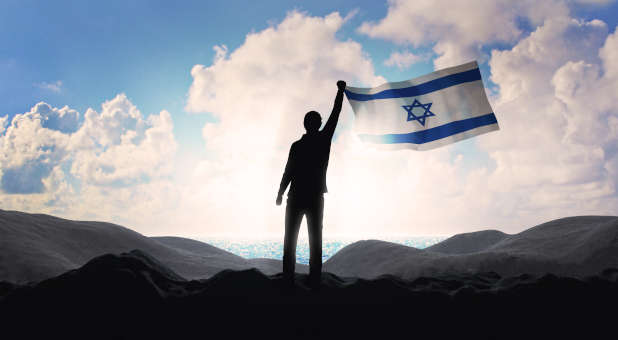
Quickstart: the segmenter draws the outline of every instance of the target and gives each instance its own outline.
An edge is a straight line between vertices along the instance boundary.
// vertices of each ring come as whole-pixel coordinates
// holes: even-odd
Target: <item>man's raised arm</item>
[[[343,95],[346,85],[345,81],[339,80],[337,83],[338,90],[332,111],[324,128],[322,131],[327,134],[331,139],[334,134],[335,128],[336,128],[339,117],[341,111],[343,99]]]

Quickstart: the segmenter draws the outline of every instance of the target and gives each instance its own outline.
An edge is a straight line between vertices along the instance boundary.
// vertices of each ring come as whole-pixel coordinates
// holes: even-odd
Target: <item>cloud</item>
[[[534,25],[541,24],[547,17],[567,16],[569,11],[564,3],[552,0],[542,2],[534,1],[482,0],[470,1],[426,0],[414,1],[394,0],[389,2],[387,16],[378,22],[365,22],[359,27],[358,31],[371,37],[389,40],[401,45],[424,46],[432,46],[437,58],[433,60],[436,68],[452,66],[477,59],[483,60],[487,58],[482,52],[482,47],[494,43],[514,43],[523,33],[519,27],[518,20],[528,20]]]
[[[583,196],[607,195],[609,186],[598,162],[601,152],[596,151],[584,156],[585,146],[571,146],[556,170],[547,154],[561,154],[557,148],[563,137],[552,128],[558,123],[551,119],[551,78],[563,62],[579,57],[594,63],[596,53],[607,35],[607,27],[598,21],[584,22],[559,17],[549,21],[530,36],[520,41],[511,49],[492,54],[492,78],[501,90],[494,105],[502,126],[502,131],[478,138],[479,153],[488,155],[489,163],[475,161],[479,156],[459,154],[457,145],[426,152],[376,150],[360,142],[352,130],[351,113],[347,104],[332,148],[328,179],[330,193],[326,196],[325,226],[330,234],[373,235],[384,233],[447,234],[490,227],[516,232],[531,224],[572,213],[564,207],[577,203],[583,212],[607,211],[607,205],[581,205],[575,195],[552,204],[551,200],[563,194],[570,183],[584,184],[583,173],[599,177],[600,183],[572,187]],[[272,205],[290,143],[302,135],[302,115],[317,106],[319,112],[328,112],[334,95],[333,83],[337,78],[350,79],[352,75],[363,74],[362,67],[367,64],[367,78],[361,81],[370,84],[380,83],[359,47],[335,39],[336,25],[328,27],[328,18],[313,18],[292,12],[280,25],[249,35],[244,44],[233,52],[221,47],[211,66],[193,67],[194,82],[189,93],[188,109],[211,112],[221,119],[218,123],[207,123],[203,131],[210,157],[197,166],[193,182],[200,184],[187,194],[188,199],[182,205],[192,212],[200,209],[212,232],[247,235],[251,230],[273,233],[281,232],[283,212]],[[355,49],[354,55],[346,51],[347,63],[340,63],[337,55],[310,55],[299,51],[314,51],[319,44],[327,46],[326,51],[344,50],[339,45]],[[311,42],[317,36],[327,36],[326,42]],[[534,111],[538,118],[520,119]],[[328,81],[324,82],[323,70],[329,70]],[[499,56],[510,54],[514,55],[499,62]],[[292,41],[284,39],[288,34],[298,37]],[[313,33],[303,41],[305,30]],[[581,160],[580,164],[572,163],[571,158]],[[284,51],[272,46],[287,46]],[[535,98],[545,92],[548,97]]]
[[[387,66],[396,66],[401,70],[409,68],[412,64],[416,63],[425,59],[424,57],[414,54],[407,50],[400,52],[392,52],[388,59],[383,62]]]
[[[46,103],[39,103],[27,113],[15,115],[8,126],[0,137],[0,167],[3,171],[2,188],[7,193],[33,193],[40,192],[44,189],[41,179],[47,176],[53,165],[63,161],[67,155],[67,147],[69,140],[69,136],[60,130],[70,126],[74,118],[74,112],[68,109],[51,109]]]
[[[31,115],[37,115],[41,117],[41,127],[66,133],[71,133],[76,131],[78,127],[79,117],[79,113],[67,106],[59,109],[57,108],[52,108],[48,103],[40,102],[33,107],[29,113]]]
[[[314,17],[293,10],[279,23],[261,31],[248,34],[243,44],[231,52],[225,46],[215,47],[216,55],[211,66],[195,65],[192,70],[193,81],[188,94],[187,109],[196,112],[210,112],[219,118],[219,122],[206,124],[203,133],[209,157],[198,165],[195,171],[195,182],[200,184],[190,193],[189,206],[198,205],[212,226],[214,232],[230,232],[240,229],[243,233],[278,232],[282,219],[274,201],[290,144],[304,133],[302,122],[305,112],[316,110],[321,113],[325,122],[329,115],[337,89],[335,84],[338,79],[344,79],[351,84],[377,85],[385,80],[375,75],[372,62],[359,43],[349,40],[341,41],[336,34],[346,21],[337,12],[321,17]],[[346,108],[340,121],[341,129],[350,124],[351,114]]]
[[[354,133],[352,115],[346,103],[332,149],[328,175],[329,192],[326,196],[325,235],[347,234],[360,238],[388,233],[444,235],[487,228],[515,232],[550,219],[575,214],[616,214],[616,133],[618,129],[615,105],[607,100],[614,85],[616,33],[608,35],[607,25],[597,20],[581,21],[564,16],[558,4],[556,16],[541,22],[530,35],[513,39],[513,48],[492,51],[489,61],[492,79],[499,89],[492,103],[502,128],[499,132],[483,135],[469,142],[473,153],[461,154],[461,145],[453,145],[427,152],[377,150],[360,142]],[[274,206],[274,199],[290,143],[302,134],[302,118],[305,112],[316,108],[326,118],[334,96],[334,80],[341,78],[353,83],[378,84],[384,81],[375,75],[370,61],[357,42],[337,40],[336,32],[343,23],[337,14],[315,18],[293,11],[284,21],[265,30],[249,34],[243,44],[233,51],[224,46],[218,47],[212,65],[195,65],[187,105],[189,110],[210,112],[219,118],[219,122],[206,124],[202,131],[209,155],[197,165],[178,197],[176,221],[186,233],[196,235],[228,234],[245,236],[283,233],[283,209]],[[580,113],[585,111],[586,95],[596,101],[585,116]],[[325,46],[324,52],[312,54],[318,46]]]
[[[509,43],[513,47],[492,50],[485,58],[489,61],[491,80],[499,87],[491,102],[501,126],[500,131],[475,138],[471,154],[458,154],[457,147],[448,147],[427,153],[409,154],[401,152],[396,156],[408,159],[398,164],[391,156],[361,149],[350,159],[355,142],[350,136],[345,167],[356,169],[356,174],[339,175],[342,181],[351,180],[367,189],[378,179],[381,187],[358,191],[355,200],[364,214],[355,227],[366,221],[377,223],[383,217],[382,229],[446,234],[489,227],[514,232],[550,219],[577,214],[617,214],[618,199],[616,191],[618,105],[613,101],[616,85],[616,52],[618,48],[616,33],[609,34],[607,25],[599,20],[584,21],[571,18],[564,2],[547,2],[536,8],[529,2],[506,3],[500,2],[484,3],[478,2],[466,9],[444,11],[444,6],[458,5],[451,2],[409,2],[391,1],[387,16],[377,23],[364,23],[359,30],[367,35],[384,38],[402,45],[431,45],[438,56],[434,61],[436,68],[465,61],[466,56],[478,58],[488,46],[500,41]],[[519,29],[517,22],[523,18],[534,27],[529,35]],[[379,202],[366,197],[366,192],[385,193]],[[332,179],[340,167],[328,172]],[[368,163],[364,157],[374,160],[378,165]],[[457,13],[456,19],[447,13]]]
[[[29,112],[15,115],[6,129],[7,115],[0,122],[4,132],[0,136],[0,166],[1,184],[0,201],[3,207],[29,211],[57,213],[67,217],[80,218],[94,217],[105,220],[122,220],[133,225],[144,226],[140,221],[151,220],[140,216],[145,215],[159,217],[159,212],[147,209],[161,200],[159,188],[166,186],[173,171],[173,161],[177,145],[172,131],[173,127],[170,113],[164,110],[145,118],[123,93],[102,104],[100,113],[88,108],[81,123],[78,112],[68,107],[55,108],[44,102],[36,104]],[[134,211],[133,207],[143,207],[141,213]],[[133,201],[138,196],[143,202]],[[166,194],[166,199],[174,195]]]
[[[28,115],[28,124],[14,121],[2,141],[6,157],[0,168],[5,173],[26,173],[16,168],[30,161],[34,164],[49,164],[43,173],[28,177],[37,189],[12,181],[20,190],[5,191],[0,196],[3,206],[30,211],[57,212],[67,217],[110,220],[150,233],[172,233],[173,226],[180,226],[178,233],[198,235],[241,231],[244,235],[280,231],[281,210],[273,204],[290,143],[303,134],[302,121],[305,111],[319,110],[326,120],[336,93],[335,83],[339,78],[358,84],[374,85],[384,82],[383,78],[375,76],[372,62],[357,42],[337,39],[336,34],[346,20],[336,13],[321,17],[312,17],[299,12],[290,12],[285,20],[262,31],[248,34],[244,43],[232,52],[224,45],[215,47],[215,58],[210,66],[196,65],[192,70],[193,81],[188,95],[187,110],[212,112],[220,121],[205,125],[203,131],[208,157],[198,162],[192,176],[173,182],[169,177],[174,174],[173,156],[176,149],[170,114],[165,111],[147,118],[122,94],[102,104],[101,110],[87,109],[75,132],[67,130],[70,124],[50,123],[44,117],[44,111],[63,121],[75,116],[69,108],[55,109],[41,102],[35,110],[40,116]],[[350,125],[351,114],[347,107],[340,126]],[[18,164],[16,155],[28,158]],[[22,144],[13,142],[11,138],[18,139]],[[30,151],[22,155],[21,148]]]
[[[48,175],[51,169],[49,164],[41,162],[28,162],[22,166],[15,168],[8,168],[3,171],[1,182],[2,190],[9,194],[25,194],[40,193],[44,191],[44,186],[42,179]]]
[[[0,183],[3,190],[8,193],[18,193],[27,194],[44,192],[44,187],[42,179],[48,176],[54,165],[63,162],[69,153],[69,142],[71,133],[77,130],[79,116],[78,112],[65,106],[60,109],[54,108],[43,102],[39,102],[29,112],[15,115],[7,128],[8,116],[3,117],[0,125],[4,134],[0,136],[0,167],[3,175]]]
[[[499,134],[493,134],[481,139],[481,146],[496,163],[496,170],[489,175],[488,188],[502,205],[495,208],[506,216],[527,219],[533,216],[557,217],[575,214],[617,214],[616,175],[615,170],[618,136],[614,123],[618,114],[618,104],[612,102],[618,78],[612,72],[616,66],[614,59],[607,59],[607,51],[613,49],[616,33],[608,36],[607,26],[598,20],[586,21],[559,18],[549,20],[510,50],[493,51],[490,63],[493,81],[500,87],[499,97],[494,105],[502,128]]]
[[[100,114],[90,108],[86,111],[83,125],[71,138],[70,146],[75,154],[70,173],[86,183],[101,185],[126,185],[156,177],[169,176],[172,172],[172,165],[170,161],[176,150],[177,146],[173,134],[173,125],[170,113],[164,110],[157,115],[152,115],[143,120],[141,113],[127,98],[125,94],[121,94],[103,104]]]
[[[51,83],[44,82],[38,83],[35,84],[35,86],[45,90],[48,90],[56,93],[60,93],[62,91],[62,87],[63,85],[62,81],[58,80],[58,81]]]

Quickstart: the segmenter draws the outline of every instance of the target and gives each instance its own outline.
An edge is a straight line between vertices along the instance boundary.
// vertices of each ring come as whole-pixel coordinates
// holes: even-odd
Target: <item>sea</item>
[[[269,258],[281,260],[283,255],[283,234],[280,238],[247,239],[216,237],[200,237],[199,240],[230,252],[245,258]],[[379,237],[380,240],[404,245],[421,249],[428,247],[441,241],[447,238],[446,236],[416,236],[398,237]],[[322,261],[324,262],[344,247],[359,240],[352,238],[324,238],[322,246]],[[297,244],[296,259],[297,263],[309,264],[309,246],[307,238],[299,237]]]

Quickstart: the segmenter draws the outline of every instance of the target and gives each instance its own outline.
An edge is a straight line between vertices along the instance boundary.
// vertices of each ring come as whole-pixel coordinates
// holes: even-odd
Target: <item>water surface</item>
[[[246,239],[214,238],[204,237],[199,240],[246,258],[263,258],[282,259],[283,251],[283,240],[274,238],[268,239]],[[446,237],[440,236],[417,236],[413,237],[402,237],[380,238],[382,240],[422,249],[446,239]],[[359,239],[343,238],[338,238],[326,239],[323,239],[323,262],[324,262],[345,246],[357,241]],[[299,237],[297,245],[297,263],[309,264],[309,248],[307,238]]]

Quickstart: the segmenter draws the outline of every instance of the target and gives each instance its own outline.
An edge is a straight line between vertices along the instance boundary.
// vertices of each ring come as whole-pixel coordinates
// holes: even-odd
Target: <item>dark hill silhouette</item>
[[[284,290],[280,261],[269,259],[247,260],[202,242],[176,237],[147,237],[110,223],[69,221],[45,215],[0,211],[0,316],[3,338],[102,338],[202,338],[206,337],[367,338],[393,338],[402,334],[455,338],[551,338],[564,337],[599,338],[612,322],[613,314],[603,314],[618,304],[618,218],[598,216],[573,217],[548,222],[514,235],[488,231],[457,235],[425,250],[377,240],[359,241],[342,249],[326,262],[319,292],[308,287],[306,274],[296,273],[294,291]],[[26,283],[30,279],[46,275],[43,281]]]
[[[143,251],[136,250],[118,255],[108,254],[92,259],[83,266],[37,284],[19,285],[0,284],[0,318],[3,322],[3,335],[13,338],[173,338],[225,336],[283,337],[286,333],[297,337],[390,337],[407,333],[443,336],[448,332],[452,336],[482,338],[552,337],[565,335],[594,337],[613,314],[603,314],[604,308],[614,307],[618,300],[618,269],[608,269],[593,276],[577,279],[551,275],[504,277],[492,272],[469,275],[449,275],[421,278],[411,281],[388,275],[369,280],[337,276],[331,273],[324,273],[320,292],[313,291],[306,285],[307,275],[297,273],[295,291],[281,290],[284,282],[281,274],[268,276],[255,269],[238,271],[224,270],[209,279],[188,281]],[[318,317],[320,322],[303,322]]]

